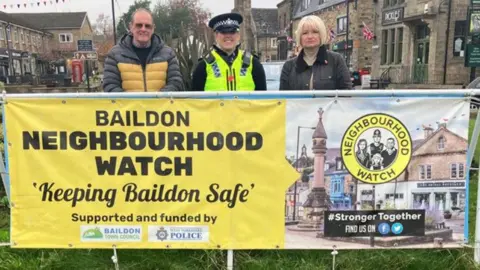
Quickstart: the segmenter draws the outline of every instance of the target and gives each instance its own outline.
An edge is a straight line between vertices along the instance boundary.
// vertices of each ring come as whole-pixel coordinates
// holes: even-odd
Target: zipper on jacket
[[[147,92],[147,88],[146,77],[146,67],[142,67],[143,80],[144,86],[144,91]]]
[[[234,87],[234,82],[229,80],[229,86],[230,90],[235,90]],[[233,77],[234,79],[234,74],[230,65],[229,68],[230,73]]]
[[[232,88],[236,91],[237,90],[236,81],[236,76],[235,69],[233,69],[233,80],[234,88]]]
[[[226,73],[226,80],[227,90],[230,91],[229,78],[230,74],[229,76],[229,71],[227,68]]]

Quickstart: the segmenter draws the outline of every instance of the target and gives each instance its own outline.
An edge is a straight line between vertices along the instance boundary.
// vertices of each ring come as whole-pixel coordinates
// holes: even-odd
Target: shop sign
[[[403,21],[404,15],[404,8],[402,7],[400,8],[399,8],[383,11],[382,16],[382,25],[386,25],[400,23]]]
[[[465,187],[465,182],[463,181],[461,182],[427,182],[417,183],[417,188],[436,188],[440,187],[441,188],[460,187]]]

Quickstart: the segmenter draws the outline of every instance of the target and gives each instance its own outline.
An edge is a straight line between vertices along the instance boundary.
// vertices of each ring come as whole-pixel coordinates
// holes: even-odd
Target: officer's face
[[[320,34],[319,30],[314,27],[315,26],[309,24],[305,24],[303,27],[302,31],[301,42],[301,46],[305,48],[312,48],[320,46]]]
[[[216,41],[218,46],[222,49],[226,51],[233,51],[239,42],[240,36],[239,32],[227,33],[216,32]]]
[[[374,142],[378,143],[379,141],[380,143],[381,137],[377,135],[376,135],[373,136]]]
[[[130,30],[132,33],[135,40],[140,43],[146,43],[150,40],[154,30],[153,20],[149,13],[141,11],[136,13],[131,24],[130,25]]]

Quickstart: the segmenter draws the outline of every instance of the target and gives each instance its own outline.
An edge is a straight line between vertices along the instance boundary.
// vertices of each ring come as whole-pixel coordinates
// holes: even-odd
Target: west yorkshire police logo
[[[163,241],[167,239],[168,235],[168,232],[162,227],[160,227],[157,232],[156,235],[158,239]]]
[[[363,116],[358,119],[349,126],[343,137],[341,144],[341,153],[345,166],[352,176],[363,182],[370,184],[380,184],[389,182],[400,176],[406,169],[411,159],[412,147],[412,143],[410,135],[404,124],[393,116],[381,113],[376,113]]]

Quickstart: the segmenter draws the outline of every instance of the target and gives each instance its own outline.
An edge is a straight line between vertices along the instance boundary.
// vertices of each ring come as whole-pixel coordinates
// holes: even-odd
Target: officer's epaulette
[[[250,57],[253,55],[255,58],[255,55],[249,51],[245,51],[243,55],[242,62],[242,67],[247,69],[250,64]]]
[[[206,61],[206,63],[211,64],[215,61],[215,57],[210,53],[212,52],[207,52],[206,55],[205,53],[201,59]]]

